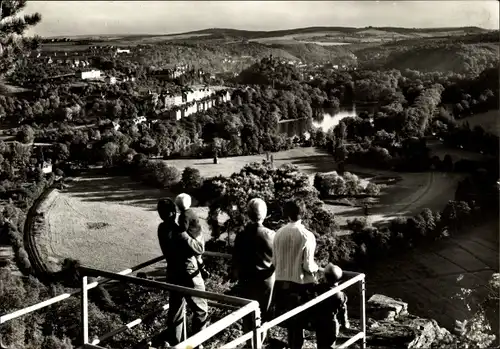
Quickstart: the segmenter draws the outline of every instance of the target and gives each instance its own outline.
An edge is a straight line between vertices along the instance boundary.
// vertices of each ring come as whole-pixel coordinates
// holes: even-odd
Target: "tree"
[[[54,160],[60,161],[64,161],[68,159],[70,155],[70,152],[67,145],[63,143],[56,143],[53,147],[53,152]]]
[[[192,192],[197,190],[201,187],[202,183],[202,179],[199,170],[194,168],[188,167],[186,167],[183,172],[182,175],[182,179],[181,179],[184,190],[188,192]]]
[[[14,68],[24,49],[29,45],[31,49],[38,44],[38,40],[32,40],[21,37],[29,27],[36,25],[41,21],[41,15],[37,13],[19,16],[20,12],[25,8],[28,0],[2,0],[0,4],[0,78],[10,71]]]
[[[31,143],[34,141],[35,135],[33,129],[28,125],[23,125],[18,132],[16,136],[16,139],[20,142],[26,144]]]
[[[108,165],[112,166],[114,157],[116,156],[119,148],[117,144],[113,142],[108,142],[102,146],[102,158],[104,162],[105,160],[106,165]]]

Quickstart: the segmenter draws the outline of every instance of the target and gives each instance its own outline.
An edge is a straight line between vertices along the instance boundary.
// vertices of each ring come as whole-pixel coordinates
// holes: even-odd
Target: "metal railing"
[[[82,341],[83,345],[89,344],[88,329],[88,285],[87,280],[88,276],[102,276],[107,278],[139,285],[147,287],[152,287],[171,291],[175,291],[187,295],[202,298],[216,302],[227,303],[233,305],[242,307],[178,344],[172,347],[175,349],[194,348],[198,346],[244,317],[248,315],[252,315],[254,331],[249,334],[255,349],[261,349],[261,338],[257,330],[260,326],[260,309],[257,301],[205,291],[198,290],[191,288],[156,281],[119,274],[91,268],[81,267],[80,272],[84,275],[82,278],[82,291],[81,304],[82,312],[81,316],[82,330]]]
[[[359,282],[360,300],[361,331],[337,348],[345,348],[359,340],[362,340],[362,347],[366,348],[365,274],[344,271],[344,275],[351,278],[312,300],[272,320],[261,325],[260,320],[260,309],[256,301],[189,288],[157,281],[134,277],[127,275],[152,265],[163,260],[164,256],[160,256],[131,268],[115,273],[91,268],[81,267],[82,276],[82,286],[81,290],[69,293],[65,293],[44,301],[16,311],[0,316],[0,326],[6,322],[59,302],[76,295],[81,294],[82,311],[81,315],[82,325],[82,344],[81,349],[89,348],[100,349],[99,344],[117,334],[121,333],[138,325],[147,318],[169,309],[168,303],[141,318],[138,318],[122,326],[95,339],[89,343],[88,330],[88,291],[96,287],[110,282],[114,280],[128,282],[139,285],[180,292],[184,294],[207,299],[210,306],[229,309],[235,311],[189,338],[186,338],[186,318],[184,313],[183,320],[184,340],[173,348],[183,349],[189,347],[196,347],[244,317],[250,315],[253,321],[253,330],[226,344],[221,348],[232,349],[251,339],[254,349],[261,348],[264,335],[269,329],[278,325],[292,317],[314,306],[342,290]],[[230,254],[206,251],[203,255],[213,257],[232,258]],[[99,281],[88,283],[88,276],[97,276]],[[105,279],[99,280],[102,276]]]
[[[0,330],[2,325],[10,321],[38,310],[43,309],[67,299],[71,297],[76,296],[82,293],[82,289],[72,292],[64,293],[41,302],[0,316]],[[101,336],[97,339],[93,340],[89,345],[94,345],[94,346],[115,335],[126,331],[138,325],[143,322],[145,318],[152,316],[168,309],[168,303],[160,309],[148,314],[141,319],[137,319],[127,324],[125,324],[119,328]],[[136,266],[117,272],[116,275],[127,275],[148,267],[164,260],[164,256],[159,256]],[[114,278],[97,278],[97,281],[95,281],[86,285],[86,290],[88,291],[100,285],[104,285],[114,280]],[[207,251],[202,255],[213,257],[230,258],[232,255],[216,252]],[[208,304],[215,307],[231,309],[233,310],[238,308],[231,305],[218,303],[209,301]],[[185,316],[184,319],[184,334],[185,336],[186,329]],[[2,343],[0,332],[0,344]]]
[[[349,279],[312,300],[285,313],[272,320],[261,325],[257,330],[257,335],[261,337],[261,341],[268,330],[278,325],[304,311],[314,306],[341,291],[359,282],[360,302],[360,315],[361,331],[353,336],[345,342],[335,347],[338,348],[346,348],[359,340],[363,341],[361,344],[363,349],[366,348],[366,320],[365,297],[365,274],[345,271],[342,273],[349,278]],[[252,338],[253,333],[249,332],[228,343],[221,347],[221,349],[234,349],[248,340]]]

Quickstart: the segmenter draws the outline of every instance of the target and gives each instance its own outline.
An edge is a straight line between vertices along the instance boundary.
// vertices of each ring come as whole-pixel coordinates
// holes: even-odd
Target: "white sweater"
[[[313,233],[306,229],[300,221],[290,223],[284,226],[277,231],[274,239],[273,248],[273,262],[275,269],[276,280],[284,281],[288,281],[300,284],[316,283],[316,278],[315,274],[318,270],[318,266],[314,260],[314,255],[316,247],[316,239]]]

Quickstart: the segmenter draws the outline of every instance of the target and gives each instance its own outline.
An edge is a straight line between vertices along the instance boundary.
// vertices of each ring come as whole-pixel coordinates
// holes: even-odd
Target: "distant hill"
[[[362,28],[348,27],[309,27],[302,28],[268,31],[253,31],[223,28],[214,28],[177,34],[175,35],[198,34],[203,34],[207,35],[236,37],[248,39],[254,39],[306,34],[323,33],[334,32],[332,33],[352,34],[361,33],[367,30],[375,30],[380,32],[406,34],[418,33],[433,34],[447,33],[451,35],[456,34],[460,35],[467,34],[473,34],[490,32],[489,30],[477,27],[460,27],[452,28],[448,27],[440,28],[410,28],[388,27],[366,27]]]
[[[359,62],[368,68],[376,68],[397,69],[401,70],[408,69],[423,71],[452,71],[456,73],[478,73],[487,68],[497,65],[500,51],[499,42],[499,31],[483,33],[448,38],[438,37],[423,39],[410,39],[362,48],[355,50]]]
[[[419,38],[423,33],[428,36],[441,35],[457,35],[487,33],[489,30],[477,27],[467,27],[419,28],[381,27],[366,27],[362,28],[350,27],[341,27],[329,26],[327,27],[312,27],[267,31],[255,31],[225,28],[212,28],[189,32],[165,34],[127,34],[105,35],[82,35],[45,37],[45,39],[60,39],[65,38],[73,40],[112,41],[115,39],[123,40],[128,38],[134,40],[142,38],[146,39],[154,37],[168,39],[174,37],[194,37],[203,36],[208,39],[226,38],[243,39],[249,40],[254,39],[279,37],[295,35],[312,35],[317,33],[326,34],[338,34],[350,36],[351,35],[364,34],[385,35],[389,34],[412,35]]]

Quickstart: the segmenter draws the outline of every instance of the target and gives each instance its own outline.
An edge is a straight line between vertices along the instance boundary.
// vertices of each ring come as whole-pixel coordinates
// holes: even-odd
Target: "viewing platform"
[[[346,341],[338,344],[335,348],[346,348],[359,341],[362,348],[366,348],[365,274],[345,271],[346,280],[337,286],[308,302],[291,310],[284,314],[267,322],[261,323],[259,305],[257,301],[206,291],[202,291],[170,284],[137,277],[131,275],[163,260],[163,255],[128,269],[117,272],[112,272],[84,267],[79,268],[81,280],[81,289],[72,293],[65,293],[44,301],[13,312],[0,316],[0,327],[7,322],[27,314],[44,308],[74,296],[79,296],[81,300],[81,320],[80,324],[82,332],[80,349],[91,348],[101,348],[103,342],[140,324],[145,318],[157,315],[168,310],[169,304],[158,305],[157,310],[140,318],[134,320],[110,332],[101,335],[93,340],[89,340],[88,313],[88,292],[99,285],[103,285],[113,281],[123,282],[170,291],[177,291],[183,294],[207,299],[209,306],[232,310],[229,314],[190,337],[186,335],[186,315],[184,312],[183,341],[172,347],[176,349],[195,348],[242,319],[249,314],[253,320],[253,330],[240,336],[232,341],[221,346],[220,349],[231,349],[239,347],[247,341],[251,340],[253,348],[263,348],[263,339],[267,331],[300,313],[331,297],[336,293],[356,284],[359,288],[360,308],[359,331],[355,333]],[[208,251],[203,255],[229,259],[232,255]],[[88,277],[97,277],[98,281],[88,283]],[[2,345],[1,348],[9,348]]]

